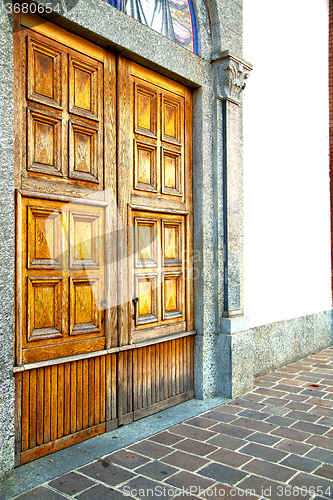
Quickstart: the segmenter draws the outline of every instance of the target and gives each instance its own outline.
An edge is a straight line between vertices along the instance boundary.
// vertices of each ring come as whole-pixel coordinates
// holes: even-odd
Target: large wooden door
[[[191,93],[188,89],[61,29],[32,15],[15,18],[15,81],[16,85],[15,136],[17,224],[16,309],[15,377],[16,381],[16,463],[20,464],[129,422],[193,396],[192,245],[191,126]]]

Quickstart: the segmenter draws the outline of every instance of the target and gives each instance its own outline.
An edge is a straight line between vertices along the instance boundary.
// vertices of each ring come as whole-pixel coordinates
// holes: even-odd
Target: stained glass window
[[[192,0],[103,0],[108,3],[174,41],[182,45],[197,54],[197,37],[195,17]]]

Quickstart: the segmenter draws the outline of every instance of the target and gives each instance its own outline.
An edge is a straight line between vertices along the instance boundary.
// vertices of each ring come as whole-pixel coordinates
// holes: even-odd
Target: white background
[[[329,171],[328,142],[328,0],[244,0],[244,56],[254,67],[243,93],[244,101],[244,177],[245,199],[245,314],[250,316],[251,327],[322,311],[331,308]]]

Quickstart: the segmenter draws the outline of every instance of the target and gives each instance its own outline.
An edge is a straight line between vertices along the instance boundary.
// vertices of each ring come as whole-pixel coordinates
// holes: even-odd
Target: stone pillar
[[[242,116],[241,95],[252,66],[238,57],[232,55],[228,50],[218,55],[212,57],[216,98],[216,124],[221,138],[218,142],[217,161],[216,166],[220,183],[218,188],[220,192],[216,196],[221,207],[218,224],[217,237],[222,248],[223,268],[219,274],[223,279],[223,283],[218,285],[220,289],[219,295],[220,299],[219,315],[220,329],[216,338],[216,392],[226,397],[233,397],[250,389],[253,382],[253,363],[252,336],[250,331],[248,318],[244,316],[243,277],[244,243],[244,230],[243,217],[244,213],[243,194],[243,174],[241,142],[241,120]]]
[[[12,19],[7,15],[4,3],[0,3],[0,52],[2,56],[0,60],[0,141],[0,239],[1,243],[0,254],[0,275],[1,289],[0,296],[1,305],[0,312],[0,343],[1,347],[0,360],[0,482],[9,475],[14,465],[14,419],[15,399],[13,369],[14,295],[14,257],[15,253],[14,240],[15,236],[14,223],[14,158],[13,154],[14,132],[13,123],[14,109],[13,104],[14,86],[13,63],[13,30]]]

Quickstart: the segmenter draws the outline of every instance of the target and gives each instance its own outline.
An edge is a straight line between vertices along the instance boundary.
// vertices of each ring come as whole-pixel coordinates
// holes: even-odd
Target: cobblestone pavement
[[[51,500],[76,499],[80,500],[169,499],[253,499],[295,499],[314,500],[333,498],[333,347],[256,379],[254,390],[238,398],[127,447],[121,449],[50,481],[14,498],[22,500]]]

